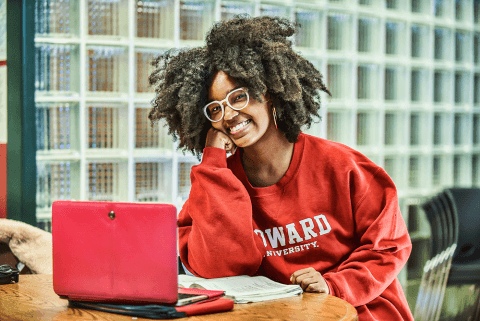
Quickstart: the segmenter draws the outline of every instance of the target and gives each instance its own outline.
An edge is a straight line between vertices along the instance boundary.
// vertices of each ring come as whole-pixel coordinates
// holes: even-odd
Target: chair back
[[[458,234],[457,247],[453,259],[453,263],[463,263],[480,259],[480,189],[472,188],[451,188],[444,191],[446,196],[451,200],[451,208],[454,212],[453,216],[457,218],[458,222]]]

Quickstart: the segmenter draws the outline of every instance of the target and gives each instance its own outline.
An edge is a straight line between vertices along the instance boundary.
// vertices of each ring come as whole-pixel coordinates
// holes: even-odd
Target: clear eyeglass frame
[[[208,120],[212,122],[217,122],[221,121],[224,117],[225,113],[224,103],[226,103],[230,108],[234,110],[239,111],[243,109],[248,106],[249,102],[249,96],[248,92],[245,88],[241,87],[234,90],[227,94],[227,95],[224,100],[218,101],[213,101],[206,105],[205,105],[204,109],[204,113]],[[240,108],[233,107],[232,104],[230,104],[229,100],[230,96],[234,93],[238,92],[240,91],[244,91],[246,95],[247,100],[244,106]],[[207,111],[209,106],[213,105],[217,103],[220,107],[222,112],[221,116],[218,120],[214,120],[210,118]]]

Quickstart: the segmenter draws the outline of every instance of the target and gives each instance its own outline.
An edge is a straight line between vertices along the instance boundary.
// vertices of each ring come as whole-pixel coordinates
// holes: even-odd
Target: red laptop
[[[166,204],[66,201],[57,201],[53,203],[52,220],[53,254],[53,287],[57,294],[70,300],[120,302],[151,302],[171,304],[177,302],[177,216],[175,206]]]

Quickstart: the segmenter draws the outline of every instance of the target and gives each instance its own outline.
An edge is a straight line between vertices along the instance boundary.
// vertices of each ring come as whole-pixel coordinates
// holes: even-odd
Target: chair
[[[432,229],[431,245],[432,249],[432,257],[425,266],[414,315],[416,320],[439,320],[442,306],[447,286],[466,284],[480,284],[480,189],[468,188],[449,188],[426,201],[422,206],[426,213]],[[471,320],[480,320],[480,295],[474,307],[460,317],[467,317]]]
[[[453,262],[454,264],[465,263],[469,264],[473,261],[480,259],[480,189],[456,188],[451,188],[444,191],[445,194],[450,202],[452,210],[458,219],[458,227],[459,231],[457,244],[458,246],[455,252]]]
[[[432,205],[436,215],[440,218],[441,226],[443,233],[442,251],[439,265],[437,269],[437,276],[435,285],[434,285],[432,298],[429,307],[427,304],[427,311],[426,320],[439,320],[442,304],[446,289],[448,277],[450,273],[451,264],[457,241],[454,232],[454,228],[452,214],[445,206],[439,194],[431,199]]]
[[[415,319],[426,321],[434,320],[439,311],[440,301],[445,284],[446,275],[448,275],[446,270],[448,266],[448,258],[450,251],[450,247],[452,242],[450,230],[448,227],[448,219],[438,199],[434,197],[423,204],[422,207],[427,215],[428,220],[430,221],[432,233],[431,246],[432,259],[428,261],[425,267],[417,299],[414,315]]]

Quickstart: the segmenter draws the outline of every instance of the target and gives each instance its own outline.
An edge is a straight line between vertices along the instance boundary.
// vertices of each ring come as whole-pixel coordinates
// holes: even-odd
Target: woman
[[[207,46],[158,57],[156,67],[149,80],[156,85],[156,96],[149,117],[152,121],[165,119],[173,136],[180,139],[179,147],[204,156],[200,165],[192,167],[191,176],[192,185],[189,198],[179,214],[179,245],[181,260],[188,270],[201,277],[212,278],[237,275],[264,275],[279,282],[298,284],[306,291],[327,293],[344,299],[356,307],[361,320],[413,320],[397,276],[411,252],[411,242],[399,209],[395,186],[385,171],[359,153],[343,145],[300,133],[300,128],[311,124],[320,109],[319,91],[329,92],[313,65],[293,51],[291,43],[287,38],[294,34],[296,28],[285,19],[267,17],[251,18],[239,17],[216,25],[207,34]]]

